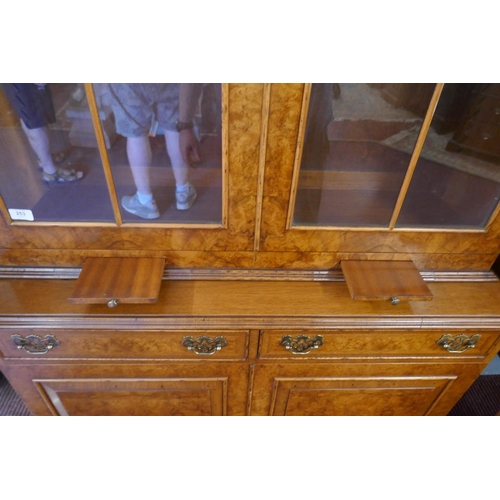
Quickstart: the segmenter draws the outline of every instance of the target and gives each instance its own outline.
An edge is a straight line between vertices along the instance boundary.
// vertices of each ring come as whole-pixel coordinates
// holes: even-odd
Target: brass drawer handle
[[[211,355],[215,354],[215,352],[220,350],[228,345],[226,340],[224,336],[219,336],[214,339],[208,336],[199,336],[196,340],[189,336],[184,336],[181,345],[189,350],[193,350],[196,354],[205,355]]]
[[[47,335],[43,338],[37,335],[31,334],[25,337],[15,334],[11,336],[13,344],[19,349],[23,349],[30,354],[39,355],[46,354],[50,350],[60,345],[60,341],[53,335]]]
[[[297,335],[294,340],[291,335],[287,335],[282,337],[279,345],[283,346],[294,354],[299,355],[305,355],[309,353],[314,349],[316,349],[323,345],[323,336],[317,335],[312,339],[306,335]]]
[[[482,335],[476,334],[469,337],[465,334],[461,334],[454,336],[449,334],[445,334],[436,342],[436,344],[441,346],[449,352],[452,353],[462,353],[466,351],[471,348],[474,348],[479,341]]]

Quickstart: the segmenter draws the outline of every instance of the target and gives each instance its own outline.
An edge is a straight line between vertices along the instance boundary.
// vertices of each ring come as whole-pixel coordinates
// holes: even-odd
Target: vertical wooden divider
[[[262,218],[265,171],[269,117],[270,102],[271,88],[271,84],[264,84],[263,93],[262,118],[262,125],[260,139],[259,164],[258,181],[256,201],[255,229],[254,238],[254,250],[255,252],[260,250],[260,242]]]
[[[222,227],[227,229],[228,225],[229,213],[229,168],[228,164],[229,156],[229,84],[225,83],[221,83],[221,111],[222,115],[221,119],[222,135],[222,217]]]
[[[108,156],[103,132],[98,109],[93,88],[91,83],[85,83],[85,89],[90,111],[98,146],[110,198],[115,218],[116,224],[120,227],[122,224],[122,219],[115,187]]]

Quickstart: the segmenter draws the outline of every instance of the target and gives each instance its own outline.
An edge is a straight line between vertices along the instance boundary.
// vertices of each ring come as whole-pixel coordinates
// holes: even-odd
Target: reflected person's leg
[[[55,166],[51,155],[49,134],[47,126],[30,129],[27,127],[23,120],[20,120],[23,129],[33,150],[38,157],[40,165],[45,173],[49,174],[53,174],[57,171],[57,167]]]
[[[149,136],[143,136],[141,137],[127,137],[127,154],[134,180],[138,193],[145,195],[152,195],[150,180],[150,169],[152,158]]]
[[[152,157],[149,138],[147,135],[138,137],[127,137],[127,154],[137,192],[132,196],[122,196],[122,207],[128,212],[145,219],[154,219],[158,218],[160,214],[152,194],[150,179],[150,169]]]
[[[197,196],[196,190],[189,182],[189,167],[183,160],[179,145],[179,133],[176,131],[165,130],[166,147],[171,162],[176,185],[176,206],[178,210],[187,210],[192,206]]]

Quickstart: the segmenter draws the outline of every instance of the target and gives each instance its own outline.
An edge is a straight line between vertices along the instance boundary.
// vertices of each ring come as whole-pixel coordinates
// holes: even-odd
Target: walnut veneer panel
[[[343,331],[338,332],[330,331],[277,330],[261,332],[259,355],[260,359],[291,359],[295,361],[307,362],[308,359],[396,359],[400,358],[411,359],[427,358],[446,359],[455,361],[462,360],[483,359],[489,355],[499,336],[499,332],[479,332],[480,338],[475,346],[460,353],[452,353],[436,343],[442,336],[449,332],[443,331]],[[320,335],[322,345],[306,354],[294,354],[280,343],[284,337],[290,336],[294,339],[301,335],[306,335],[311,342]],[[478,334],[477,331],[452,331],[451,336],[465,335],[469,338]]]
[[[22,358],[39,360],[46,359],[176,359],[194,360],[199,361],[203,359],[212,361],[234,359],[245,359],[248,347],[248,332],[242,331],[167,331],[135,331],[61,330],[29,329],[18,330],[8,329],[0,331],[0,350],[6,358]],[[13,337],[20,336],[24,338],[34,334],[42,339],[47,335],[52,335],[60,343],[43,354],[30,354],[26,349],[18,349],[13,342]],[[224,337],[225,346],[213,354],[198,354],[193,350],[189,350],[181,344],[186,337],[191,337],[195,340],[208,335],[213,343],[217,337]]]
[[[377,416],[404,415],[422,416],[428,414],[435,401],[457,377],[372,377],[368,379],[357,377],[334,378],[336,377],[311,379],[306,377],[292,378],[276,378],[274,384],[273,403],[269,414],[276,416],[326,416],[331,415],[354,416]]]
[[[417,364],[403,361],[399,363],[383,363],[379,364],[361,363],[294,363],[288,362],[268,363],[257,366],[255,370],[250,415],[315,415],[319,416],[398,415],[447,415],[454,405],[481,372],[481,366],[470,364]]]
[[[58,380],[33,380],[43,398],[49,402],[55,414],[61,416],[208,416],[221,416],[227,414],[227,378],[204,378],[192,380],[168,378],[149,380],[123,379],[80,379]]]
[[[33,415],[81,414],[86,415],[193,415],[204,414],[240,416],[246,414],[248,393],[249,367],[244,363],[233,362],[221,363],[204,362],[194,363],[171,361],[167,363],[149,362],[94,364],[79,362],[56,362],[36,364],[19,361],[10,364],[3,371],[10,384],[22,399]],[[61,402],[59,407],[57,400],[58,396]]]

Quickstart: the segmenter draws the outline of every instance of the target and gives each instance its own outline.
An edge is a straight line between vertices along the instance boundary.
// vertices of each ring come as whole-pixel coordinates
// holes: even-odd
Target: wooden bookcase
[[[222,219],[220,224],[172,223],[128,223],[121,221],[116,193],[110,192],[116,216],[115,223],[12,222],[5,203],[1,203],[0,236],[0,368],[34,415],[426,415],[446,415],[500,349],[500,283],[491,269],[500,252],[500,218],[497,206],[482,227],[399,227],[397,223],[443,88],[436,85],[420,128],[388,227],[294,224],[293,213],[301,181],[316,182],[316,173],[301,178],[300,167],[311,89],[310,84],[223,84],[222,101]],[[121,304],[111,309],[104,304],[70,303],[78,275],[89,258],[162,258],[166,264],[156,304]],[[353,301],[339,265],[346,260],[414,262],[433,299],[403,301],[393,306],[389,300]],[[98,117],[92,84],[85,86],[104,168],[110,176],[108,152]],[[386,175],[327,174],[322,178],[349,186],[355,183],[390,178]]]

